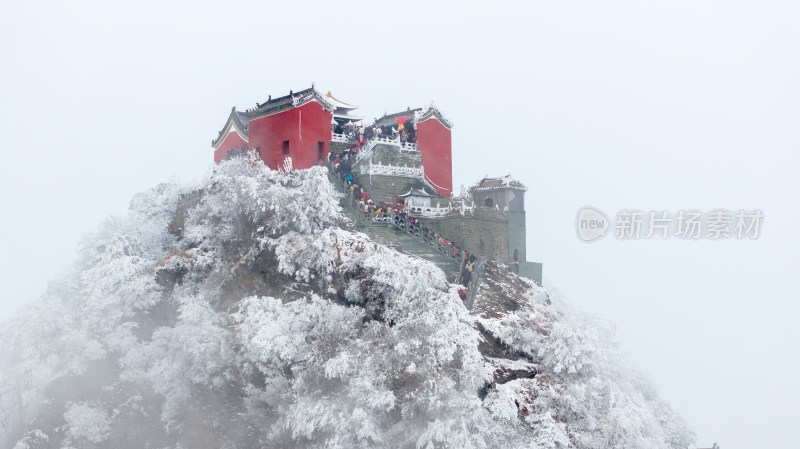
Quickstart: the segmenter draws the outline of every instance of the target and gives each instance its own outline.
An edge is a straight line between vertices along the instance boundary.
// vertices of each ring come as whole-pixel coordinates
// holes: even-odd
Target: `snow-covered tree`
[[[218,164],[198,185],[163,184],[134,197],[126,217],[111,219],[83,241],[74,270],[50,286],[45,295],[0,330],[0,446],[20,449],[89,447],[229,448],[242,447],[415,448],[685,448],[693,436],[680,419],[658,396],[646,378],[626,365],[614,347],[612,328],[569,308],[549,291],[517,277],[500,264],[487,265],[487,283],[479,290],[473,313],[466,309],[442,271],[429,262],[387,248],[349,229],[325,167],[294,171],[273,171],[259,163],[240,158]],[[177,213],[185,220],[179,236],[168,231]],[[492,305],[516,302],[514,310]],[[495,380],[495,388],[485,389],[487,380]]]

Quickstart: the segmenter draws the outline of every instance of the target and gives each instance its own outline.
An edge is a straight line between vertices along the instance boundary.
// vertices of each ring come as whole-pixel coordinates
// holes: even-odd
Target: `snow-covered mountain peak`
[[[441,270],[429,262],[385,247],[350,229],[324,166],[284,173],[239,158],[218,164],[200,185],[163,184],[136,196],[126,217],[110,221],[85,240],[74,273],[52,284],[46,295],[0,329],[4,344],[0,352],[0,446],[19,448],[237,448],[241,447],[420,448],[686,448],[693,435],[642,375],[627,367],[614,348],[611,329],[571,309],[544,288],[515,275],[501,264],[485,262],[471,312]],[[169,230],[182,203],[184,215],[179,238]]]

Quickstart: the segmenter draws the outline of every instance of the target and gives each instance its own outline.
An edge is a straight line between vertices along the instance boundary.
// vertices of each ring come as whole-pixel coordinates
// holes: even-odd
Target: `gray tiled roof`
[[[527,187],[519,181],[508,175],[507,176],[495,178],[484,178],[469,189],[473,191],[481,191],[507,189],[527,191]]]

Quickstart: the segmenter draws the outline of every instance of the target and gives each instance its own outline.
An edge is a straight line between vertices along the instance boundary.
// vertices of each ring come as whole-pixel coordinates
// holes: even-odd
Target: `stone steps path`
[[[449,281],[453,283],[458,276],[461,267],[459,261],[446,256],[438,251],[435,247],[423,242],[399,229],[393,225],[385,223],[375,223],[369,222],[363,229],[359,229],[368,235],[375,241],[395,249],[406,254],[412,255],[430,261],[445,272]]]
[[[390,223],[383,223],[364,220],[363,214],[359,213],[348,195],[341,200],[340,204],[353,223],[355,230],[366,233],[372,240],[401,252],[428,260],[444,271],[449,282],[456,282],[461,270],[460,260],[453,259],[438,251],[436,246],[430,245],[407,233],[403,230]],[[344,186],[332,171],[329,171],[329,178],[333,185],[341,192],[345,192]]]

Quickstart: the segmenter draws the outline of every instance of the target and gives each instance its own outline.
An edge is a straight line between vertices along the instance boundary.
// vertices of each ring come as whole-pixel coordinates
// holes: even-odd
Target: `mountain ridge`
[[[388,248],[351,229],[324,166],[289,172],[275,171],[240,158],[218,163],[200,185],[163,184],[133,197],[127,218],[109,221],[83,242],[74,272],[49,287],[47,293],[0,330],[6,344],[0,354],[0,443],[16,449],[94,447],[232,448],[239,447],[382,447],[685,448],[694,436],[644,377],[621,361],[609,327],[573,310],[546,289],[517,276],[501,263],[486,262],[471,314],[443,272],[432,263]],[[181,198],[200,188],[205,193],[186,214],[181,239],[168,231]]]

